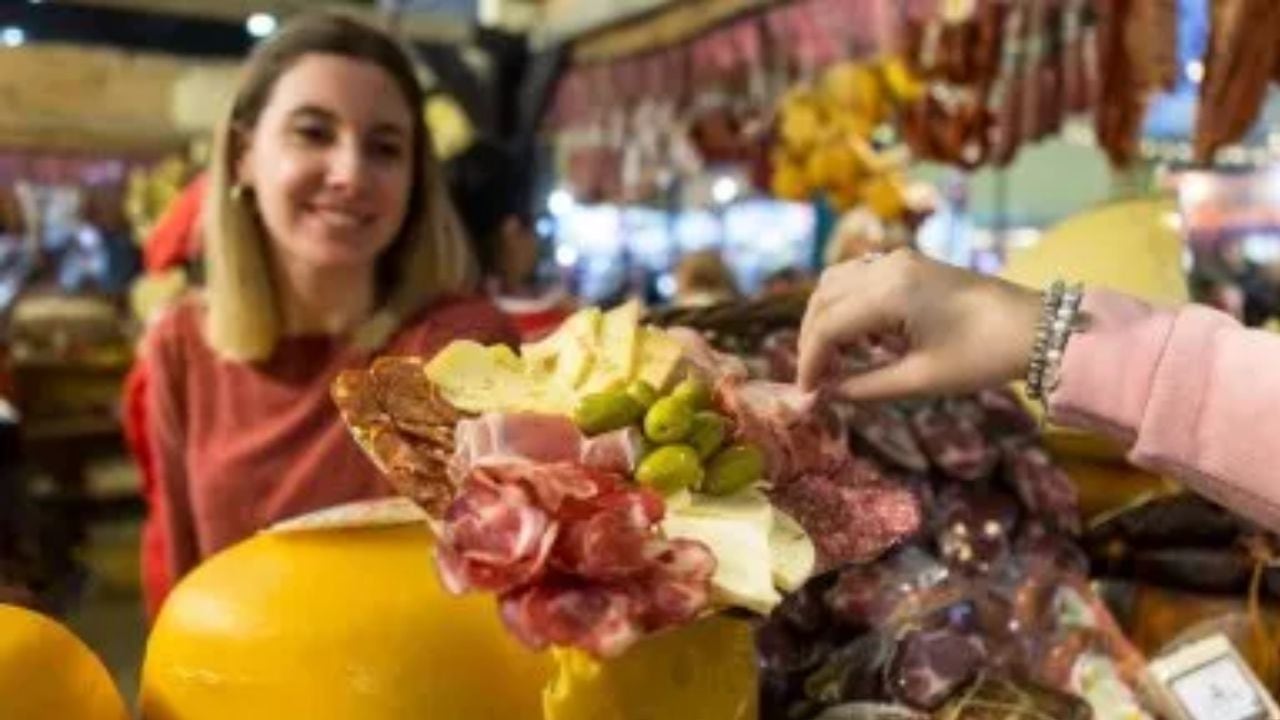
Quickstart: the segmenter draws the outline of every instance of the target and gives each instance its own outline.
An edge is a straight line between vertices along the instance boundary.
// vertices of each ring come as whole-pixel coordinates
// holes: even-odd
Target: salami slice
[[[987,477],[995,468],[999,460],[999,452],[987,442],[980,429],[970,418],[947,410],[938,404],[930,404],[918,409],[912,416],[912,425],[925,451],[936,466],[948,475],[958,479],[972,481]]]
[[[1017,494],[1028,511],[1050,527],[1076,536],[1082,531],[1077,488],[1069,476],[1053,462],[1048,453],[1036,444],[1011,443],[1004,447],[1006,481]]]
[[[922,523],[922,514],[918,497],[908,488],[893,483],[853,486],[839,484],[822,475],[807,475],[792,483],[774,489],[772,499],[779,507],[797,520],[814,541],[817,549],[819,571],[850,562],[865,562],[873,560],[917,531]]]
[[[851,442],[855,450],[865,452],[888,463],[892,466],[914,472],[925,472],[929,466],[929,460],[915,438],[909,423],[896,409],[889,405],[864,403],[857,404],[846,403],[839,405],[839,412],[851,431]]]

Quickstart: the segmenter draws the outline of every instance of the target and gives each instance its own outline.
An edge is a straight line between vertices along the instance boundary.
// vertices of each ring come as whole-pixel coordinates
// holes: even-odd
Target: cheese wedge
[[[710,583],[717,602],[746,608],[761,614],[768,614],[782,599],[774,586],[769,559],[769,528],[758,523],[745,521],[741,519],[692,514],[675,513],[663,520],[661,527],[666,536],[697,540],[706,545],[716,556],[717,566]]]
[[[600,333],[603,315],[599,309],[594,307],[581,310],[568,318],[555,333],[535,343],[524,344],[521,349],[521,356],[525,362],[526,372],[532,376],[550,378],[552,384],[569,391],[578,389],[587,378],[595,359],[600,342]]]
[[[795,519],[773,507],[773,521],[769,536],[769,548],[772,579],[776,587],[787,593],[797,591],[811,576],[816,566],[816,550],[812,541]]]
[[[683,350],[681,345],[670,337],[661,329],[646,325],[642,330],[638,352],[636,378],[648,383],[661,393],[669,387],[677,376],[682,359]]]
[[[638,339],[641,331],[640,320],[641,307],[637,301],[632,300],[606,313],[601,323],[599,339],[596,349],[595,361],[582,388],[585,393],[598,392],[628,383],[632,379],[637,363]]]

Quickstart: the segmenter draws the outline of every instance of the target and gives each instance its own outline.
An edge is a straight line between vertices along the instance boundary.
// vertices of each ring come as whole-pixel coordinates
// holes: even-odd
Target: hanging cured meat
[[[1213,0],[1211,31],[1197,118],[1194,149],[1197,162],[1209,163],[1219,148],[1244,136],[1257,117],[1271,79],[1280,68],[1280,4],[1270,0]]]

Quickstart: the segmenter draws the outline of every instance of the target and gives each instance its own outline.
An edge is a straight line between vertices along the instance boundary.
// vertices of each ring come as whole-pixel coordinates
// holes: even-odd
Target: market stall
[[[199,565],[171,593],[150,634],[138,702],[147,720],[304,715],[310,718],[467,718],[784,720],[1280,719],[1276,535],[1162,476],[1131,467],[1119,445],[1047,425],[1019,387],[870,403],[799,391],[797,335],[809,297],[806,279],[760,294],[765,276],[919,244],[920,225],[953,193],[924,186],[912,172],[922,163],[1002,173],[1034,144],[1086,127],[1089,146],[1123,179],[1107,200],[997,252],[1003,278],[1039,289],[1062,275],[1163,305],[1188,301],[1184,228],[1215,226],[1229,209],[1207,198],[1132,198],[1139,186],[1162,187],[1141,132],[1150,99],[1183,80],[1176,47],[1178,4],[1170,1],[1004,0],[899,3],[871,0],[617,2],[610,12],[566,0],[547,4],[562,22],[539,32],[568,58],[540,128],[548,150],[546,231],[558,269],[576,283],[585,303],[549,336],[515,347],[456,340],[432,356],[360,357],[330,387],[344,426],[395,495],[282,521]],[[1257,88],[1232,83],[1245,10],[1271,26],[1272,12],[1253,4],[1223,0],[1218,6],[1203,92],[1251,116]],[[697,302],[666,304],[684,254],[725,258],[729,288],[699,288]],[[902,357],[901,339],[889,333],[848,348],[834,363],[847,374],[879,368]],[[1205,159],[1249,122],[1209,116],[1197,145]],[[1258,66],[1273,72],[1274,58],[1249,36]]]

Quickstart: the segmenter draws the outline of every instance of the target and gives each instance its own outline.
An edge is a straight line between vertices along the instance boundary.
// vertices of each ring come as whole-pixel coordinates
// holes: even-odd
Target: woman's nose
[[[367,165],[362,150],[357,142],[344,142],[336,145],[329,156],[328,181],[331,185],[347,188],[360,187]]]

